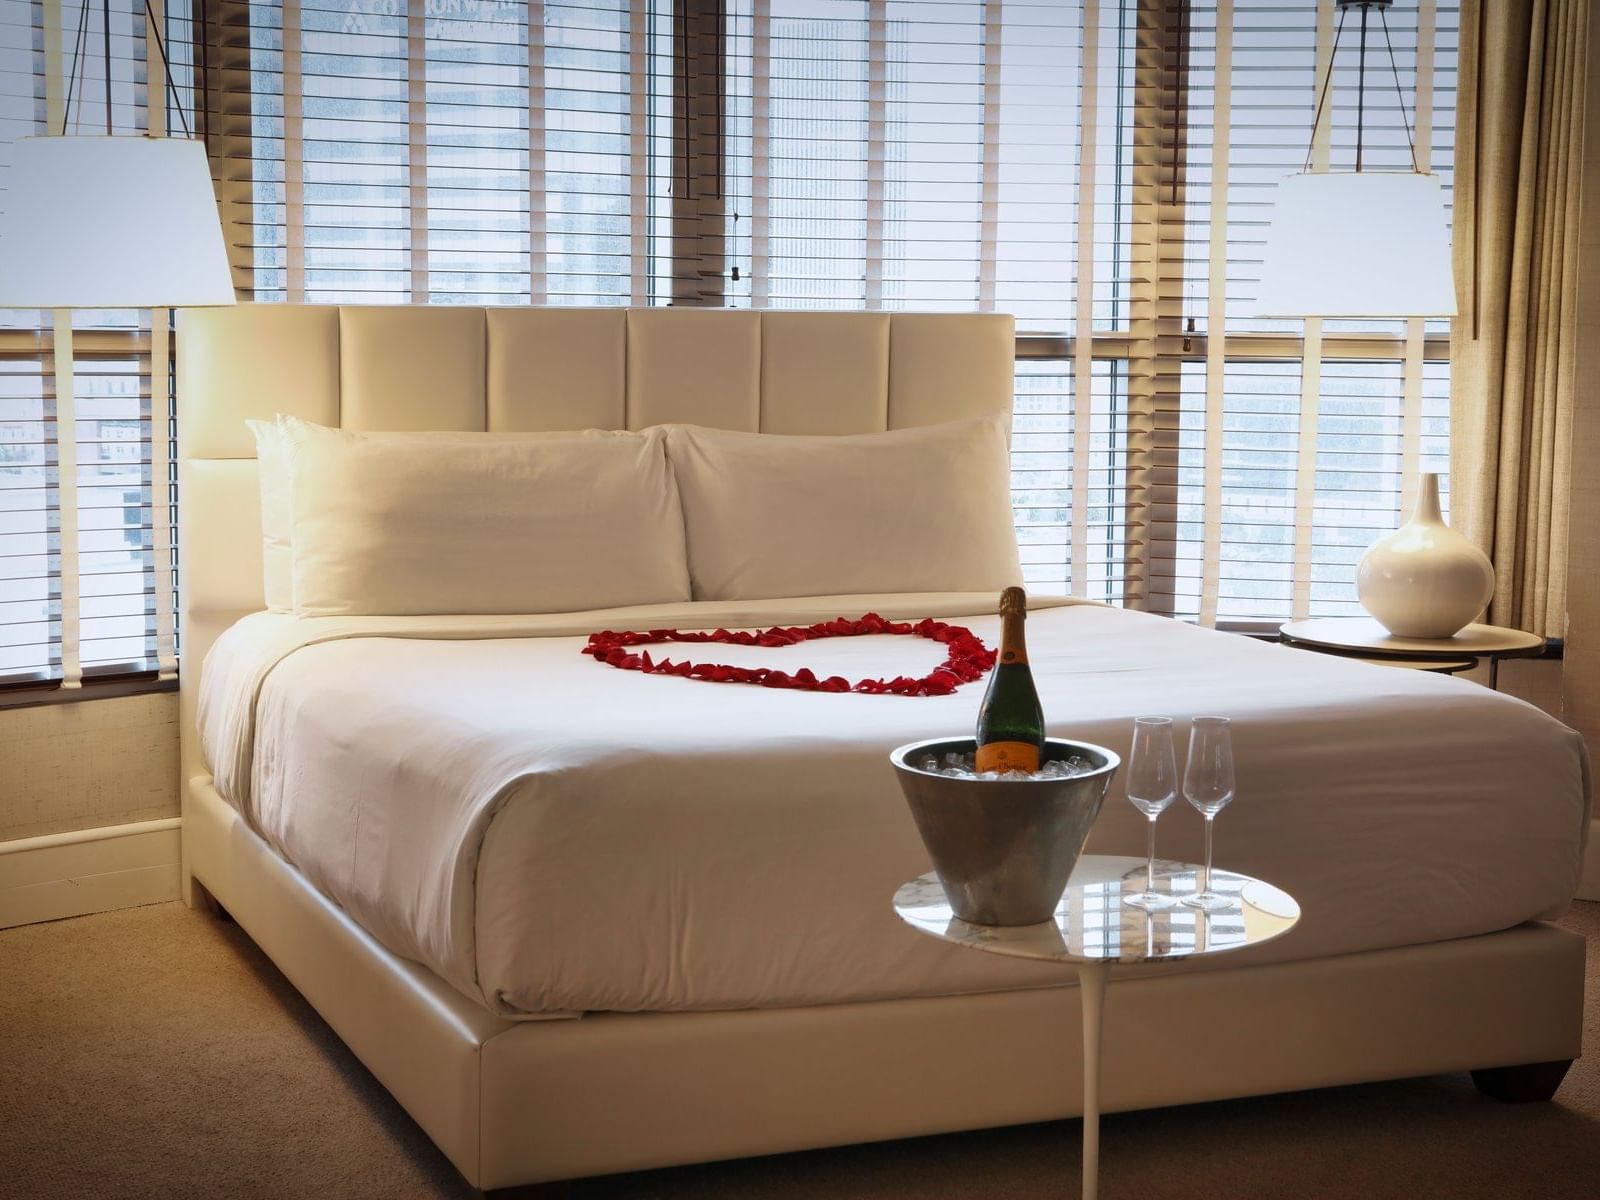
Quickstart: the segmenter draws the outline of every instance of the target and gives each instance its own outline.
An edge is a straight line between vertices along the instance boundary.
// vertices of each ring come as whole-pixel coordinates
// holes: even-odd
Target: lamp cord
[[[88,4],[89,0],[81,0],[78,25],[75,38],[72,61],[63,111],[62,135],[65,136],[68,130],[74,95],[79,77],[79,62],[85,45]]]
[[[172,79],[170,63],[161,34],[159,23],[155,18],[150,0],[145,0],[144,6],[149,28],[153,36],[162,67],[162,72],[165,88],[170,98],[173,110],[177,113],[184,135],[187,139],[192,136],[183,108]]]
[[[111,42],[109,22],[110,16],[109,0],[102,0],[102,29],[103,37],[105,132],[107,137],[111,136],[113,131],[112,110],[112,91]]]
[[[1339,19],[1336,29],[1334,44],[1329,60],[1328,68],[1322,82],[1314,112],[1311,137],[1307,150],[1303,170],[1307,172],[1311,171],[1317,130],[1320,124],[1330,87],[1339,44],[1342,37],[1343,26],[1348,9],[1341,7],[1339,11]]]
[[[1402,117],[1410,151],[1413,170],[1422,174],[1422,169],[1419,161],[1417,148],[1405,102],[1396,60],[1384,9],[1380,8],[1380,15],[1397,95],[1398,106]]]
[[[1322,81],[1314,113],[1311,141],[1308,147],[1303,170],[1311,171],[1317,130],[1320,124],[1330,88],[1345,18],[1350,7],[1360,6],[1361,23],[1358,71],[1357,139],[1355,169],[1358,173],[1363,169],[1365,64],[1368,10],[1372,5],[1361,0],[1354,4],[1341,4],[1336,32],[1327,72]],[[1377,4],[1397,95],[1398,104],[1407,137],[1413,172],[1422,173],[1418,158],[1416,143],[1406,106],[1384,5]]]
[[[1358,59],[1357,141],[1355,163],[1355,169],[1359,174],[1363,165],[1364,113],[1365,60],[1368,26],[1369,6],[1363,2],[1361,6],[1360,37]]]
[[[164,88],[177,115],[185,138],[193,136],[188,124],[184,108],[173,81],[169,56],[150,0],[143,0],[147,27],[154,40],[161,65]],[[74,99],[80,79],[80,64],[87,39],[87,16],[90,0],[82,0],[65,98],[61,133],[64,137],[69,129]],[[104,27],[106,132],[108,136],[112,134],[111,76],[109,20],[109,0],[102,0],[102,11]]]

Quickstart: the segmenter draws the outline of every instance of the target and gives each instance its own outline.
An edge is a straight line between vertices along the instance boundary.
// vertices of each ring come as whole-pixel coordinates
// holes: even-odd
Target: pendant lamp
[[[186,137],[178,138],[112,134],[109,0],[102,0],[105,64],[105,134],[92,136],[66,134],[78,72],[70,80],[61,134],[20,138],[14,144],[7,189],[0,197],[0,308],[128,308],[230,305],[236,302],[204,144],[189,138],[182,107],[173,100]],[[151,22],[169,91],[171,83],[159,30],[146,0],[146,20]]]
[[[1370,13],[1375,9],[1382,25],[1402,115],[1406,112],[1385,14],[1393,0],[1339,0],[1339,24],[1328,72],[1320,89],[1313,129],[1321,119],[1346,17],[1352,8],[1360,11],[1360,33],[1355,164],[1353,171],[1311,171],[1309,148],[1305,171],[1285,178],[1278,186],[1266,243],[1256,305],[1257,316],[1295,318],[1324,317],[1394,318],[1456,315],[1446,204],[1437,177],[1419,170],[1409,119],[1405,125],[1411,151],[1412,171],[1368,171],[1363,160],[1366,108],[1366,60]]]

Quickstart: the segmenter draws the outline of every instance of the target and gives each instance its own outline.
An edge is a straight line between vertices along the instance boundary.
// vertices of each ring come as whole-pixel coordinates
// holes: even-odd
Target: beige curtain
[[[1462,303],[1452,330],[1452,522],[1490,554],[1497,572],[1489,620],[1557,638],[1565,634],[1571,425],[1573,408],[1579,220],[1588,0],[1465,0],[1462,7],[1454,214],[1456,279]]]

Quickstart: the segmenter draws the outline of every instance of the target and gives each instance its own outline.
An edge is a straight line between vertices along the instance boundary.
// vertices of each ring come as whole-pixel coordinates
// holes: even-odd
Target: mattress
[[[226,632],[206,660],[200,699],[200,738],[219,791],[287,860],[382,942],[505,1017],[779,1007],[1067,984],[1061,967],[969,953],[915,934],[893,916],[889,899],[899,884],[929,867],[886,757],[897,744],[971,729],[983,683],[938,698],[786,691],[616,670],[579,653],[588,633],[602,629],[753,627],[861,615],[958,620],[994,644],[999,629],[988,594],[842,597],[735,604],[701,603],[523,618],[319,618],[255,614]],[[1295,895],[1305,916],[1291,935],[1215,964],[1309,958],[1480,934],[1560,912],[1578,885],[1590,796],[1587,758],[1579,735],[1531,706],[1463,680],[1307,653],[1097,604],[1036,600],[1028,625],[1029,652],[1051,733],[1127,751],[1134,715],[1225,715],[1234,719],[1238,798],[1217,820],[1217,863],[1267,879]],[[942,646],[914,637],[855,637],[771,650],[718,645],[696,650],[695,660],[813,669],[821,676],[923,675],[942,659]],[[1091,853],[1143,855],[1144,823],[1115,784],[1087,845]],[[1159,854],[1193,861],[1201,854],[1201,818],[1180,801],[1160,820]]]

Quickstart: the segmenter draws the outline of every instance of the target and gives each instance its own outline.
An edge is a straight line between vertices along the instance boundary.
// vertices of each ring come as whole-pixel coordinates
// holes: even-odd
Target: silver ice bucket
[[[1101,746],[1051,738],[1046,740],[1045,761],[1081,757],[1091,769],[1072,778],[996,781],[942,776],[915,766],[930,756],[941,761],[946,753],[972,754],[975,739],[946,737],[913,743],[894,750],[890,756],[913,817],[955,915],[970,923],[998,926],[1030,925],[1051,919],[1121,761],[1118,755]]]

